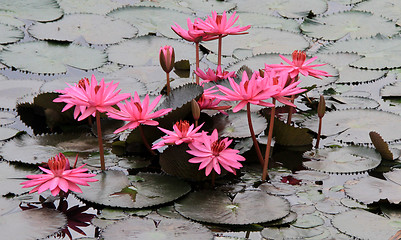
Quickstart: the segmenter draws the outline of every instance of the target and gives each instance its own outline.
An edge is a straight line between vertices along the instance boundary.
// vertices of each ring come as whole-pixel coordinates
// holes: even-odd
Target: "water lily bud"
[[[201,113],[200,107],[198,103],[195,99],[192,99],[191,103],[191,107],[194,120],[197,121],[200,117],[200,111]]]
[[[324,95],[320,95],[320,98],[317,110],[318,116],[319,118],[323,118],[323,117],[325,113],[326,107],[325,100],[323,96]]]
[[[161,66],[166,73],[168,73],[172,71],[174,64],[175,60],[175,56],[174,49],[170,46],[166,45],[166,46],[160,48],[159,55],[160,62]]]

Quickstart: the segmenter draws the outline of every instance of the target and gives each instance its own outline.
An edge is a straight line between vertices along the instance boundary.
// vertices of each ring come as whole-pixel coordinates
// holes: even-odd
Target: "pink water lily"
[[[195,19],[193,24],[190,18],[188,18],[187,21],[188,30],[183,29],[181,26],[176,23],[175,22],[175,26],[171,26],[172,30],[178,35],[184,39],[188,41],[198,43],[202,41],[208,41],[218,38],[207,34],[202,30],[200,30],[197,26],[199,20]]]
[[[52,158],[48,160],[48,165],[50,169],[39,167],[46,174],[29,175],[25,177],[32,179],[22,183],[23,188],[27,188],[37,186],[28,193],[38,192],[39,194],[49,189],[54,197],[61,191],[66,193],[70,190],[75,192],[82,193],[82,191],[77,184],[87,186],[89,186],[88,182],[94,182],[99,180],[91,178],[97,175],[95,174],[84,173],[89,170],[82,167],[86,165],[83,165],[75,169],[70,169],[69,160],[61,153]]]
[[[146,95],[142,103],[137,92],[134,93],[134,98],[130,97],[130,101],[126,100],[125,99],[125,103],[118,103],[117,106],[121,110],[113,109],[106,113],[111,118],[119,120],[128,121],[128,123],[122,127],[114,131],[114,133],[118,133],[128,129],[135,129],[141,124],[155,126],[159,124],[156,120],[151,119],[159,117],[168,113],[172,110],[171,108],[159,110],[153,113],[151,113],[159,102],[162,96],[160,94],[149,106],[149,95]]]
[[[221,167],[234,174],[236,174],[236,170],[242,167],[240,161],[244,161],[246,159],[244,157],[238,154],[239,150],[228,148],[232,141],[227,138],[219,139],[217,130],[215,129],[210,136],[203,132],[202,136],[198,138],[189,145],[190,150],[187,150],[188,153],[195,156],[188,161],[191,163],[200,163],[199,170],[206,168],[205,169],[205,175],[208,176],[213,169],[217,174],[221,174]]]
[[[127,93],[119,94],[121,90],[114,91],[118,88],[118,83],[108,82],[110,83],[105,83],[103,78],[99,84],[93,74],[90,81],[86,80],[81,81],[73,86],[72,86],[67,83],[68,87],[63,90],[56,90],[61,93],[58,98],[54,99],[53,102],[64,102],[68,104],[62,109],[62,113],[75,105],[74,116],[75,120],[81,112],[81,116],[77,119],[80,121],[86,118],[91,115],[94,116],[96,115],[96,111],[102,112],[106,112],[113,109],[112,105],[115,105],[121,101],[128,98],[131,95]]]
[[[221,66],[218,66],[216,71],[210,68],[209,68],[204,72],[200,69],[195,70],[195,74],[204,80],[200,83],[202,84],[208,82],[216,82],[220,80],[226,79],[229,77],[236,77],[236,75],[234,71],[230,72],[226,71],[222,71]]]
[[[153,145],[152,149],[156,149],[166,145],[179,145],[183,143],[187,143],[187,144],[191,143],[197,138],[201,136],[202,134],[197,132],[200,130],[204,123],[195,128],[193,123],[190,125],[188,121],[184,120],[184,121],[181,120],[177,122],[173,125],[174,132],[160,127],[157,127],[163,132],[169,135],[167,136],[162,137],[163,140]]]
[[[237,26],[233,27],[233,26],[238,19],[239,16],[235,16],[236,12],[233,13],[229,19],[227,19],[227,15],[225,11],[224,11],[222,15],[218,15],[216,11],[212,11],[212,17],[208,16],[206,20],[199,20],[199,21],[196,26],[201,30],[202,30],[206,33],[212,35],[219,35],[223,36],[232,35],[247,34],[246,30],[247,30],[251,27],[250,25],[243,27]]]

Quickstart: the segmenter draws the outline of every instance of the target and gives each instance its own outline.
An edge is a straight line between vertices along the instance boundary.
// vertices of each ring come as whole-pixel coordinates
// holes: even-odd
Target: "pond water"
[[[398,209],[401,201],[400,157],[401,130],[397,123],[401,120],[399,70],[401,66],[399,10],[401,6],[397,1],[309,0],[300,5],[294,0],[256,1],[206,1],[184,0],[136,1],[90,0],[85,2],[72,0],[38,0],[27,3],[5,0],[5,11],[0,11],[0,123],[1,156],[0,167],[0,229],[13,239],[70,238],[59,231],[68,223],[72,239],[264,239],[389,239],[401,229],[401,215]],[[235,114],[229,111],[229,117],[214,113],[202,113],[201,120],[209,132],[218,127],[220,134],[234,139],[232,146],[248,159],[236,177],[226,173],[211,187],[211,178],[187,162],[186,148],[175,146],[162,150],[160,155],[152,157],[145,153],[138,131],[116,135],[111,133],[123,123],[102,119],[107,171],[101,173],[95,127],[83,121],[80,125],[55,111],[59,107],[51,105],[54,92],[93,74],[98,79],[119,81],[122,92],[157,95],[165,92],[165,74],[159,64],[159,47],[166,45],[174,46],[177,61],[189,59],[190,67],[183,70],[176,67],[172,73],[172,97],[163,96],[162,104],[168,103],[184,117],[193,120],[176,109],[188,112],[190,100],[203,94],[193,84],[195,63],[195,46],[180,39],[169,27],[176,22],[186,29],[186,18],[207,17],[211,10],[237,12],[239,19],[235,25],[252,25],[249,34],[223,37],[222,66],[229,71],[237,71],[244,65],[255,71],[267,64],[277,64],[284,61],[277,54],[290,58],[293,50],[304,50],[309,57],[318,56],[317,62],[327,64],[318,68],[334,76],[322,79],[300,76],[301,86],[311,88],[307,95],[296,99],[297,111],[292,118],[294,127],[286,126],[287,108],[279,108],[275,128],[268,183],[260,181],[262,173],[250,138],[245,111]],[[53,198],[49,192],[29,194],[19,185],[27,174],[38,174],[37,166],[59,152],[63,152],[73,162],[75,153],[79,153],[78,165],[85,163],[100,181],[83,188],[83,194],[70,194],[64,202]],[[201,70],[217,67],[217,41],[201,42]],[[266,148],[266,129],[269,112],[255,107],[252,116],[262,150]],[[318,123],[316,108],[320,94],[325,96],[327,109],[323,122],[322,138],[318,151],[314,147]],[[389,145],[392,159],[384,160],[374,149],[368,134],[377,131]],[[153,141],[163,136],[156,128],[145,128],[147,138]],[[177,119],[173,117],[159,121],[162,127],[170,130]],[[43,230],[32,227],[35,220],[43,225]],[[382,144],[380,153],[386,152],[388,144]],[[12,225],[25,230],[18,231]]]

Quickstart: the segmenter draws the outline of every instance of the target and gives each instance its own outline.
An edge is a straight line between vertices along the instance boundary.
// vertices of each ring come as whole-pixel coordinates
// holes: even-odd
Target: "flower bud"
[[[325,113],[326,107],[325,100],[323,96],[324,95],[320,95],[320,98],[317,110],[318,116],[319,118],[323,118],[323,117]]]
[[[174,50],[171,46],[166,45],[166,46],[160,48],[159,54],[160,64],[164,71],[167,73],[171,72],[174,66],[175,59],[175,55]]]
[[[200,107],[198,103],[195,99],[192,99],[191,104],[192,113],[194,120],[196,120],[197,121],[200,117],[200,111],[201,113]]]

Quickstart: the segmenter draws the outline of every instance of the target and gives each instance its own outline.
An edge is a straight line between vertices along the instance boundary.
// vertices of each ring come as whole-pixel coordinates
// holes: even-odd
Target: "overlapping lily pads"
[[[24,188],[19,184],[23,182],[27,180],[26,175],[36,174],[35,173],[35,172],[28,169],[25,169],[21,167],[17,167],[9,164],[9,163],[2,161],[4,162],[0,162],[0,196],[2,196],[10,193],[13,194],[17,195],[28,192],[31,189]]]
[[[0,44],[4,44],[16,42],[23,38],[24,36],[24,32],[19,29],[15,27],[2,24],[0,24],[0,31],[2,34],[0,37]]]
[[[289,212],[289,205],[288,201],[280,197],[272,196],[260,191],[248,191],[237,193],[233,199],[221,192],[213,191],[199,191],[190,194],[185,198],[180,201],[175,203],[175,207],[178,212],[184,216],[193,220],[210,223],[238,225],[259,223],[273,221],[285,217]]]
[[[91,44],[111,44],[119,42],[124,39],[133,38],[138,30],[128,23],[124,21],[105,16],[93,14],[72,14],[70,15],[66,15],[59,21],[48,23],[36,23],[29,27],[28,32],[34,37],[41,40],[48,40],[67,41],[71,42],[80,37],[84,37],[85,41]]]
[[[40,86],[45,82],[37,80],[31,79],[29,80],[8,80],[0,81],[1,86],[0,95],[0,107],[11,109],[15,109],[18,101],[24,97],[29,97],[33,98],[34,94],[39,91]]]
[[[6,0],[2,2],[2,10],[0,15],[3,15],[15,18],[33,20],[41,22],[53,21],[63,16],[63,11],[59,6],[56,0]]]
[[[401,12],[401,4],[399,1],[395,0],[388,0],[384,1],[364,1],[356,5],[353,9],[355,10],[372,12],[372,13],[394,21],[397,25],[401,25],[401,20],[400,16]]]
[[[19,70],[37,73],[65,73],[67,70],[67,66],[69,66],[84,70],[90,70],[101,66],[105,63],[107,58],[105,54],[100,50],[81,46],[74,44],[58,44],[42,41],[38,41],[34,42],[27,42],[9,45],[0,52],[0,61],[10,67],[14,67]]]
[[[76,194],[79,199],[86,201],[105,206],[125,208],[140,208],[149,207],[162,204],[173,201],[189,192],[191,188],[188,184],[173,177],[147,173],[140,173],[134,176],[126,176],[122,171],[105,171],[94,177],[100,181],[92,183],[89,187],[82,187],[83,193]]]
[[[251,136],[249,129],[247,117],[247,113],[245,111],[241,111],[236,113],[230,113],[229,116],[226,120],[226,124],[223,131],[220,133],[222,137],[239,138],[243,138]],[[251,113],[251,118],[254,131],[256,135],[260,134],[264,130],[266,129],[267,125],[266,119],[258,113]]]
[[[107,0],[88,0],[84,1],[76,0],[57,0],[57,1],[62,9],[64,10],[65,14],[80,13],[106,14],[107,13],[112,10],[125,5],[126,4],[117,1]]]
[[[252,28],[259,27],[266,27],[274,29],[284,30],[298,33],[299,31],[300,33],[299,25],[295,20],[276,17],[271,15],[269,15],[262,13],[239,12],[238,11],[239,18],[236,23],[237,25],[237,23],[241,26],[246,26],[251,24]]]

